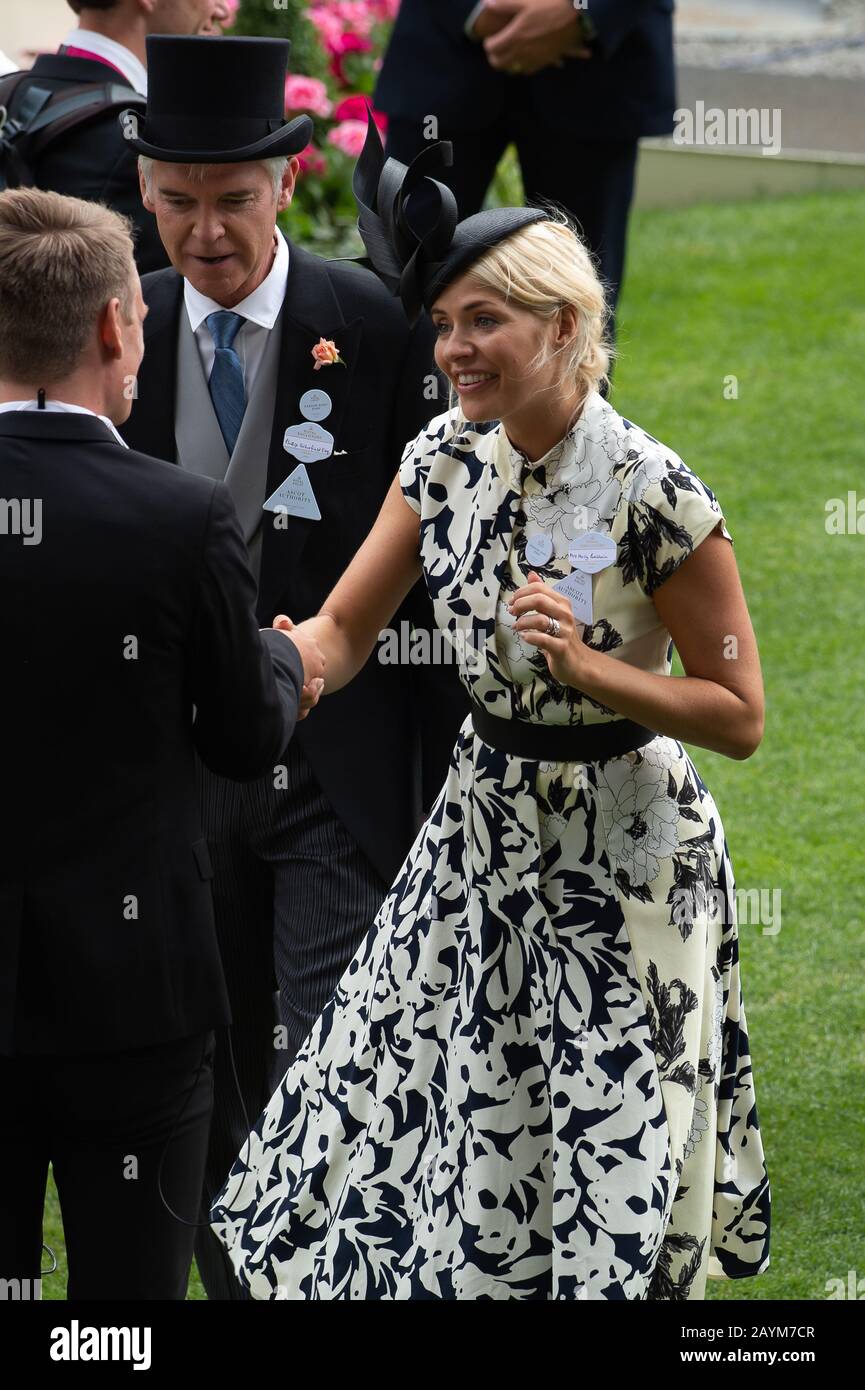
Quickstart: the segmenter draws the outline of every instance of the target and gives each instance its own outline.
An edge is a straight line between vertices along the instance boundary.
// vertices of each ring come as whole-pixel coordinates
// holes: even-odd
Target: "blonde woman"
[[[410,443],[374,529],[318,616],[304,625],[326,652],[325,695],[351,681],[421,572],[473,702],[443,787],[365,941],[254,1130],[213,1207],[212,1222],[252,1297],[302,1299],[702,1299],[707,1278],[756,1275],[768,1264],[769,1190],[757,1118],[739,976],[732,871],[719,812],[682,742],[747,759],[763,736],[763,695],[757,649],[724,517],[712,493],[672,451],[618,414],[599,392],[607,370],[603,293],[585,249],[569,225],[538,209],[496,209],[456,226],[446,190],[436,228],[412,250],[405,204],[417,182],[403,169],[402,197],[394,199],[394,160],[381,171],[367,147],[360,180],[361,228],[379,271],[398,285],[411,318],[423,302],[437,327],[436,359],[458,399]],[[670,676],[674,643],[687,674]]]

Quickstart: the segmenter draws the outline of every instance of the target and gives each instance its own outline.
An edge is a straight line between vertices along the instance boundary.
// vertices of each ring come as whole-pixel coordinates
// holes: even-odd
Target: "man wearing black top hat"
[[[132,148],[139,154],[144,204],[152,209],[174,268],[145,277],[145,357],[125,438],[136,447],[226,483],[237,507],[259,587],[258,611],[263,625],[283,611],[297,622],[315,613],[369,531],[397,469],[405,445],[443,405],[434,368],[431,327],[410,328],[399,304],[368,269],[352,261],[326,261],[285,240],[274,221],[293,197],[298,159],[313,130],[308,116],[284,122],[283,91],[289,44],[279,39],[223,38],[218,42],[156,35],[148,39],[149,97],[144,121],[131,111],[120,118]],[[232,1005],[231,1054],[225,1043],[216,1060],[216,1098],[205,1196],[213,1197],[277,1081],[303,1041],[368,929],[414,838],[422,812],[439,790],[466,704],[454,669],[382,663],[375,654],[352,683],[314,711],[269,777],[241,789],[202,771],[203,814],[215,865],[217,925]],[[199,1238],[195,1253],[209,1295],[220,1299],[242,1296],[222,1250],[207,1232]],[[396,622],[433,627],[425,592],[414,592]],[[281,1004],[278,1025],[271,1008],[274,957]]]

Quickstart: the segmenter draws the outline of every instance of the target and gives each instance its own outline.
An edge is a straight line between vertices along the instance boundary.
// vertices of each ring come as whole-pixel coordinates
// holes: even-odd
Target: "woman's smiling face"
[[[531,365],[546,341],[552,348],[558,326],[555,318],[547,322],[529,310],[510,302],[465,275],[449,286],[435,301],[430,312],[436,334],[435,359],[458,393],[461,412],[467,421],[503,420],[547,407],[550,395],[542,389],[556,384],[558,363],[555,358],[534,371]]]

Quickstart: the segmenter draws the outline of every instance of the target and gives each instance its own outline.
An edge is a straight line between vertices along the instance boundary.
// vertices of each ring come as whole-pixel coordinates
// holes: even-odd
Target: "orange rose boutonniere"
[[[346,364],[339,354],[339,350],[333,340],[326,340],[322,337],[317,344],[311,350],[314,361],[314,370],[318,370],[324,366],[337,364],[345,366]]]

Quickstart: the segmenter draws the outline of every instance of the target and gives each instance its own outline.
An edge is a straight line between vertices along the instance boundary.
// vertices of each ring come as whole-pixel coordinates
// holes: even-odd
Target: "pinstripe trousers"
[[[198,764],[203,823],[213,860],[216,927],[232,1012],[232,1029],[218,1032],[214,1069],[214,1105],[204,1184],[202,1220],[221,1187],[249,1132],[323,1009],[374,918],[388,889],[321,791],[297,740],[291,743],[271,775],[242,785],[219,777]],[[209,1299],[241,1300],[247,1297],[234,1275],[224,1248],[205,1226],[198,1231],[194,1254]]]

